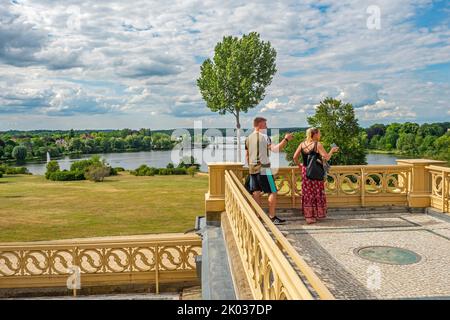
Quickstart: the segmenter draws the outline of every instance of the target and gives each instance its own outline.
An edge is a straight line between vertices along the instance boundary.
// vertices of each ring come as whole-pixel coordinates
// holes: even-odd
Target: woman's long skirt
[[[306,167],[302,165],[301,167],[302,175],[302,211],[305,218],[311,218],[322,219],[326,217],[327,211],[327,207],[325,191],[325,186],[324,181],[311,180],[306,177]]]

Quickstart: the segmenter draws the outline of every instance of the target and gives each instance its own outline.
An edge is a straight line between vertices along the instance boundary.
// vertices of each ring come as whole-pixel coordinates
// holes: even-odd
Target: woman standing
[[[293,157],[294,162],[300,167],[302,174],[302,211],[307,223],[310,224],[315,223],[317,220],[325,218],[327,213],[327,207],[325,191],[325,185],[323,180],[311,180],[307,178],[306,171],[308,155],[312,152],[318,153],[322,160],[329,160],[335,152],[339,151],[339,147],[333,147],[328,154],[320,142],[320,130],[316,128],[309,128],[306,132],[306,138],[298,147]],[[299,163],[299,158],[300,154],[302,155],[303,165]]]

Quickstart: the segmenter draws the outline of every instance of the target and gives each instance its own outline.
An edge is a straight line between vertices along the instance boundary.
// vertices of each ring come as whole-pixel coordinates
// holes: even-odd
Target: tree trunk
[[[241,124],[240,126],[239,115],[239,111],[237,111],[236,116],[236,125],[237,147],[237,162],[241,163],[241,145],[240,132]]]

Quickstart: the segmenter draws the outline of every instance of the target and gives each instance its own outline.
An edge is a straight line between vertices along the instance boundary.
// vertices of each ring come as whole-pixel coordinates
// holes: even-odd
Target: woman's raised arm
[[[337,152],[338,148],[336,147],[331,148],[330,152],[327,153],[325,149],[321,143],[319,141],[317,148],[317,149],[319,153],[322,157],[323,158],[328,161],[331,157],[332,157],[333,153]]]

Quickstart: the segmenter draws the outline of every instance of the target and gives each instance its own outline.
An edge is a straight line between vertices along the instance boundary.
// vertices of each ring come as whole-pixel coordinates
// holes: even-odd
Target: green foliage
[[[101,182],[105,179],[104,178],[110,175],[111,168],[103,164],[93,164],[88,167],[84,174],[85,178],[88,180],[96,182]]]
[[[197,163],[195,158],[192,156],[186,156],[182,158],[180,162],[177,166],[177,168],[184,168],[186,169],[192,166],[194,166],[198,169],[200,168],[200,164]]]
[[[148,167],[148,166],[144,164],[135,170],[130,171],[131,174],[137,176],[144,176],[165,175],[186,175],[187,173],[187,169],[182,167],[172,168],[160,168]]]
[[[59,171],[53,172],[48,174],[48,178],[46,174],[47,179],[54,181],[70,181],[85,180],[84,173],[79,171],[72,171],[62,170],[64,171]]]
[[[130,172],[132,174],[138,176],[153,176],[156,174],[158,169],[151,167],[146,166],[148,165],[141,165],[140,167],[135,170]]]
[[[94,164],[94,162],[91,157],[91,159],[87,159],[76,161],[71,164],[70,171],[77,171],[86,172],[88,168],[89,167]]]
[[[58,162],[55,160],[51,160],[46,166],[47,171],[46,169],[45,177],[48,179],[50,179],[50,176],[52,173],[60,171],[60,167]]]
[[[166,167],[168,169],[173,169],[174,168],[174,164],[172,163],[168,163]]]
[[[194,166],[192,166],[186,169],[187,170],[187,174],[188,174],[192,177],[194,177],[196,174],[198,170],[198,168]]]
[[[369,140],[373,138],[375,136],[382,136],[385,134],[386,130],[386,126],[383,124],[375,124],[366,129],[367,135]]]
[[[0,158],[5,159],[16,159],[13,155],[13,151],[16,146],[23,146],[27,152],[25,158],[21,157],[20,161],[31,159],[45,159],[48,151],[52,159],[58,157],[64,154],[83,154],[134,151],[167,150],[172,149],[176,142],[171,140],[170,134],[159,132],[151,133],[150,129],[140,129],[139,131],[128,129],[123,130],[105,131],[76,131],[72,130],[68,131],[29,131],[25,132],[17,131],[10,131],[6,133],[0,133]]]
[[[343,103],[339,100],[331,98],[327,98],[319,103],[314,116],[308,118],[308,122],[311,126],[319,128],[321,132],[321,141],[327,151],[334,142],[341,150],[332,157],[333,164],[345,165],[362,164],[366,164],[366,156],[364,147],[365,141],[365,135],[362,134],[355,115],[353,106],[348,103]]]
[[[86,180],[85,179],[97,182],[103,181],[105,177],[109,176],[111,173],[116,174],[118,173],[113,169],[103,160],[98,156],[93,156],[89,159],[76,161],[71,165],[70,171],[65,170],[61,172],[57,161],[52,161],[48,162],[47,167],[46,178],[50,180],[57,181]]]
[[[110,169],[110,174],[111,176],[115,176],[118,175],[119,172],[121,172],[125,171],[125,169],[121,167],[115,167]]]
[[[450,161],[450,151],[449,147],[450,133],[447,131],[450,126],[448,122],[443,123],[425,124],[420,125],[415,123],[406,122],[402,124],[394,123],[387,125],[384,133],[373,135],[369,140],[367,148],[391,151],[409,156],[430,158],[442,160]],[[367,134],[372,131],[372,127],[366,129]]]
[[[5,164],[1,164],[3,165],[0,165],[0,173],[6,174],[9,175],[25,174],[30,175],[30,174],[27,168],[25,167],[11,167]]]
[[[25,146],[21,145],[18,146],[15,146],[12,151],[12,157],[17,160],[15,161],[21,162],[25,161],[27,156],[27,149]]]
[[[276,72],[276,52],[269,42],[262,41],[259,34],[255,32],[245,34],[240,38],[229,36],[224,37],[222,41],[216,44],[213,59],[206,59],[201,66],[201,73],[197,82],[200,92],[208,107],[212,111],[220,114],[231,113],[236,117],[236,122],[237,128],[240,128],[239,116],[240,111],[246,113],[249,109],[255,107],[264,99],[266,87],[271,84],[273,76]]]
[[[286,154],[286,160],[290,162],[288,163],[291,165],[295,165],[293,162],[293,156],[297,148],[300,144],[301,142],[305,140],[305,132],[294,132],[293,135],[293,139],[287,143],[287,144],[284,149],[284,150]]]

